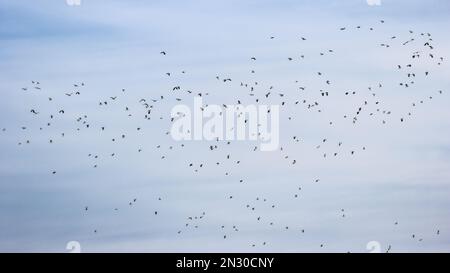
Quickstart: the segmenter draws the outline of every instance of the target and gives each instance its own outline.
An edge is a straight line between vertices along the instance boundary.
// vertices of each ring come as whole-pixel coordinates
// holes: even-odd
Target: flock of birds
[[[274,86],[259,81],[237,82],[230,76],[217,75],[215,79],[218,83],[227,85],[227,88],[241,88],[245,92],[240,92],[241,96],[233,99],[238,106],[244,102],[256,104],[279,104],[282,112],[287,105],[304,110],[320,113],[326,112],[327,98],[333,96],[344,98],[358,95],[364,98],[359,104],[353,106],[346,115],[329,120],[325,126],[334,126],[336,120],[341,119],[355,125],[365,118],[377,118],[380,123],[396,122],[401,123],[406,122],[413,114],[415,108],[445,93],[443,90],[437,90],[410,104],[410,111],[398,113],[386,107],[376,93],[386,86],[382,81],[374,86],[367,86],[367,91],[346,90],[336,91],[332,88],[334,83],[324,71],[316,71],[316,77],[323,87],[318,89],[302,85],[296,80],[297,90],[281,91]],[[125,88],[118,90],[118,94],[97,101],[98,107],[106,108],[113,104],[123,109],[125,116],[139,120],[143,124],[134,129],[137,134],[145,132],[146,122],[157,120],[168,120],[164,135],[171,141],[169,127],[177,119],[164,114],[158,115],[157,107],[179,103],[187,98],[200,97],[208,97],[210,93],[187,90],[177,83],[168,91],[156,96],[138,98],[137,109],[121,103],[127,92]],[[411,88],[419,81],[426,81],[432,72],[415,67],[418,62],[427,62],[440,67],[444,61],[444,57],[436,55],[432,34],[409,31],[407,40],[401,40],[396,36],[389,37],[387,42],[380,43],[379,46],[387,49],[396,46],[403,46],[405,51],[411,50],[410,58],[392,68],[401,75],[397,86],[389,86],[390,89],[401,88]],[[205,149],[211,152],[220,151],[224,153],[219,159],[212,161],[208,158],[199,162],[188,160],[184,166],[191,170],[194,176],[207,168],[215,172],[221,171],[225,177],[231,177],[234,168],[239,168],[242,160],[238,155],[227,152],[228,147],[233,146],[233,141],[218,140],[201,142]],[[58,139],[59,143],[67,135],[83,130],[91,130],[117,132],[114,128],[101,125],[101,121],[91,122],[87,113],[69,113],[65,108],[54,108],[51,116],[44,116],[38,106],[28,110],[31,116],[42,118],[46,123],[37,130],[44,131],[46,127],[52,127],[54,121],[68,115],[75,116],[76,131],[72,132],[62,132]],[[331,140],[326,137],[318,139],[314,148],[323,158],[338,157],[343,154],[354,156],[366,150],[365,146],[351,148],[343,151],[343,142],[339,140],[332,144],[334,150],[326,150],[327,145]],[[170,150],[179,155],[189,142],[175,142],[171,145],[156,144],[152,152],[160,154],[160,158],[170,164],[170,158],[166,155]],[[277,201],[266,198],[257,197],[244,203],[244,207],[251,213],[256,211],[257,206],[265,206],[277,210]],[[186,216],[184,226],[176,232],[180,235],[188,228],[198,229],[207,214],[205,210],[195,215]],[[312,56],[302,54],[295,56],[286,56],[285,62],[299,62],[307,58],[323,58],[327,55],[338,54],[337,50],[329,49]],[[68,98],[72,97],[83,96],[87,83],[81,82],[73,84],[72,91],[60,94]],[[33,80],[30,85],[20,89],[24,92],[38,92],[44,97],[45,89],[40,81]],[[296,165],[299,159],[289,153],[283,142],[279,148],[283,159],[290,165]],[[240,230],[237,225],[228,226],[222,224],[217,228],[224,240],[232,233]],[[266,224],[270,226],[279,225],[282,230],[297,230],[297,228],[270,220]],[[129,133],[119,133],[108,141],[115,143],[120,141],[125,142]],[[99,153],[92,152],[86,155],[95,161],[91,168],[99,168]],[[127,203],[130,208],[139,203],[137,197],[133,197]],[[51,106],[58,105],[59,97],[48,97]],[[291,112],[286,120],[295,125],[296,114]],[[30,145],[32,139],[26,139],[16,142],[20,146]],[[258,56],[248,56],[251,66],[259,61]],[[299,135],[290,136],[292,142],[299,143],[303,138]],[[249,144],[248,152],[258,153],[258,146]],[[269,245],[268,240],[258,243],[250,243],[252,247]],[[350,31],[351,27],[343,27],[336,29],[337,33]],[[292,194],[293,198],[299,198],[302,187],[299,188]],[[345,209],[340,207],[339,214],[343,219],[347,217]],[[249,72],[253,80],[258,71],[250,67]],[[176,73],[170,71],[162,76],[172,79]],[[163,50],[158,54],[164,59],[170,52]],[[49,169],[50,175],[60,175],[57,169]],[[257,215],[254,219],[259,223],[263,223],[263,216]],[[245,177],[236,178],[236,183],[245,183]],[[311,40],[306,37],[299,37],[300,41],[306,43]],[[88,214],[91,207],[87,205],[81,210]],[[412,239],[422,241],[422,237],[411,234]],[[117,152],[112,152],[108,155],[113,158],[119,157]],[[30,131],[29,126],[21,126],[19,130]],[[56,136],[48,139],[48,145],[54,143]],[[230,200],[235,198],[232,193],[223,197]],[[145,149],[139,145],[136,150],[139,154]],[[157,218],[161,214],[155,210],[151,213]],[[321,181],[319,176],[310,182],[317,183]],[[1,128],[3,134],[7,133],[10,128]],[[201,106],[201,112],[208,108],[208,104]],[[270,36],[268,41],[275,40],[276,36]],[[306,233],[303,228],[295,232]],[[98,234],[101,230],[95,229],[93,233]],[[323,248],[327,245],[323,243],[318,246]],[[158,201],[163,201],[163,197],[158,197]],[[392,250],[390,245],[385,251]],[[353,28],[362,29],[361,25]],[[368,31],[375,31],[372,26]],[[183,69],[181,74],[188,74]],[[116,212],[120,207],[113,207]],[[392,225],[399,225],[398,220]],[[379,24],[386,23],[380,19]],[[435,234],[439,235],[440,231],[436,230]],[[135,147],[136,143],[129,144]],[[227,104],[223,103],[225,109]]]

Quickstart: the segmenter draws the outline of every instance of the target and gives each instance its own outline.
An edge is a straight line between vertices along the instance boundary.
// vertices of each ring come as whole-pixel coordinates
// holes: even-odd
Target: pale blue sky
[[[289,251],[345,251],[366,252],[367,241],[379,241],[383,251],[391,244],[393,251],[450,251],[450,85],[448,60],[450,45],[450,5],[448,1],[383,1],[381,6],[368,6],[365,0],[327,1],[117,1],[83,0],[80,7],[68,6],[64,0],[0,1],[0,130],[0,168],[0,251],[47,251],[64,252],[67,241],[80,241],[83,251]],[[239,85],[241,81],[251,83],[258,80],[261,95],[271,85],[275,86],[271,103],[281,103],[275,93],[286,93],[288,104],[282,111],[281,138],[285,152],[252,153],[253,143],[234,143],[211,153],[206,142],[189,143],[182,149],[164,133],[169,130],[167,118],[175,102],[172,86],[181,85],[184,89],[211,94],[205,101],[216,104],[233,103],[240,98],[245,104],[253,102]],[[424,50],[420,42],[404,48],[400,43],[414,37],[419,41],[421,32],[432,34],[435,55],[446,58],[440,67],[424,57],[413,66],[418,75],[415,85],[407,90],[397,84],[405,76],[395,68],[398,63],[407,64],[414,49]],[[341,116],[353,114],[364,100],[371,99],[367,86],[374,87],[381,108],[393,111],[391,116],[363,114],[356,126]],[[333,95],[321,104],[323,114],[292,106],[294,99],[316,100],[315,91],[325,88]],[[166,96],[166,102],[155,109],[151,121],[142,120],[143,109],[137,100],[156,98]],[[86,114],[91,129],[78,131],[76,119]],[[63,94],[74,91],[73,83],[86,83],[79,96],[68,97]],[[228,155],[242,162],[240,166],[224,161],[221,167],[211,166]],[[195,173],[187,165],[191,162],[208,164],[201,172]],[[319,70],[334,84],[328,88],[316,75]],[[118,101],[102,108],[97,103],[117,95]],[[215,79],[216,75],[234,78],[232,83],[224,84]],[[205,217],[195,224],[186,218],[204,213]],[[42,91],[34,91],[30,80],[41,81]],[[114,144],[109,140],[127,133],[127,139]],[[341,95],[349,89],[358,92],[352,98]],[[49,114],[56,115],[50,127],[46,126]],[[403,124],[398,120],[409,112],[413,113]],[[307,93],[299,95],[298,86],[307,86]],[[315,148],[324,138],[328,139],[319,152]],[[192,104],[191,96],[182,95],[185,104]],[[421,100],[426,101],[414,110],[410,105]],[[292,143],[293,134],[303,139],[300,143]],[[129,106],[133,118],[127,117],[124,107]],[[390,49],[379,47],[384,42],[392,44]],[[322,150],[330,154],[328,159],[322,159]],[[87,157],[89,153],[100,156],[98,160]],[[318,55],[332,48],[336,53]],[[38,117],[31,114],[30,109],[39,110]],[[349,150],[357,150],[354,157],[348,156]],[[431,71],[428,79],[423,76],[424,70]],[[135,198],[139,200],[131,207],[127,204]],[[294,167],[289,164],[294,157],[298,161]],[[117,154],[116,160],[108,155],[113,152]],[[162,49],[168,53],[163,57],[159,53]],[[102,134],[98,126],[107,126]],[[142,133],[136,133],[136,127],[142,127]],[[16,145],[30,139],[30,144]],[[382,81],[383,89],[375,88]],[[65,108],[65,115],[56,113]],[[248,203],[255,211],[245,208]],[[368,111],[375,111],[373,104]]]

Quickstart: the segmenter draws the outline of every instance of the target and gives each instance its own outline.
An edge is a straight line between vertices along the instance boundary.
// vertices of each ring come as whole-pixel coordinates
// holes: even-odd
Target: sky
[[[67,243],[77,241],[83,252],[367,252],[367,243],[376,241],[381,251],[402,252],[450,252],[450,84],[448,60],[450,48],[450,3],[445,0],[381,0],[381,5],[369,5],[365,0],[275,1],[150,1],[82,0],[79,6],[68,5],[65,0],[12,1],[0,0],[0,224],[0,252],[68,252]],[[272,152],[253,152],[254,141],[235,141],[230,144],[201,141],[176,142],[169,136],[171,107],[181,103],[191,106],[196,93],[202,93],[206,104],[253,104],[257,96],[266,104],[287,104],[280,109],[280,149]],[[413,63],[414,84],[407,88],[398,85],[406,79],[407,63]],[[150,120],[144,120],[143,98],[154,106]],[[430,58],[424,45],[430,32],[435,58]],[[355,124],[351,120],[361,105],[363,109]],[[254,87],[254,98],[240,82]],[[330,97],[321,98],[319,90],[329,91]],[[306,104],[319,101],[319,106],[307,109]],[[419,50],[421,57],[413,60],[410,55]],[[210,151],[209,145],[219,145],[218,150]],[[31,81],[39,81],[39,91]],[[107,107],[98,103],[108,101]],[[264,96],[270,89],[270,98]]]

